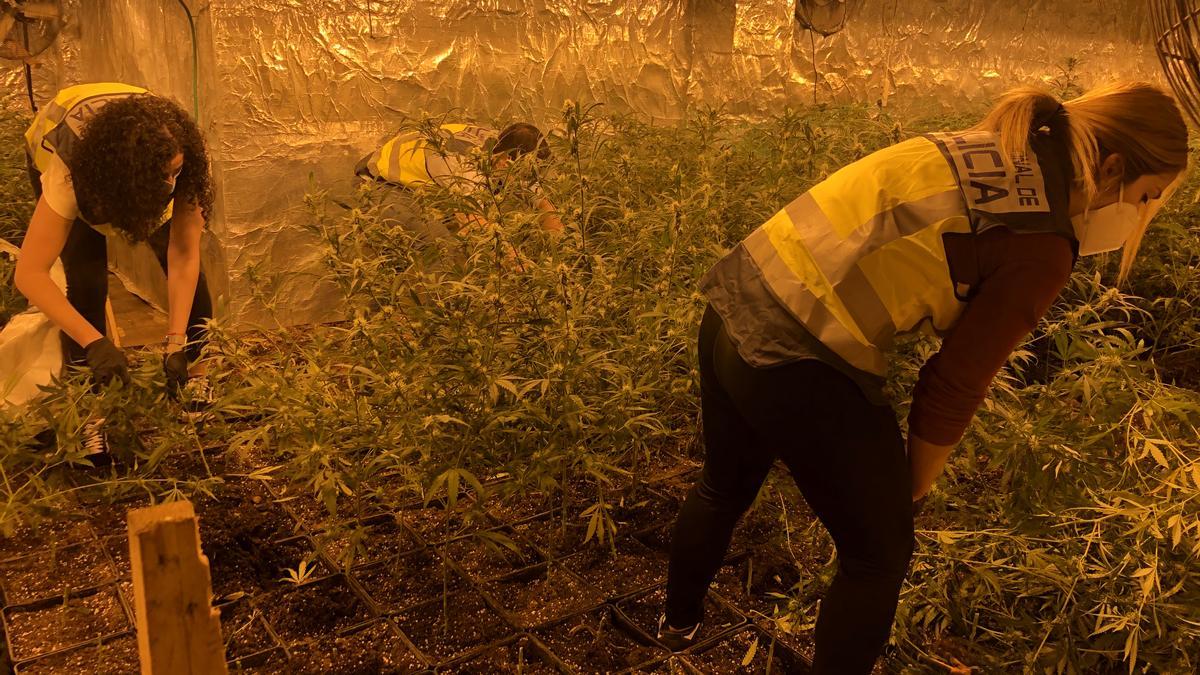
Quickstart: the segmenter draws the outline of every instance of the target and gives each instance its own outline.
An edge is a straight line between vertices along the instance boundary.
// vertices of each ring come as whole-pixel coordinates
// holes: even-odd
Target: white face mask
[[[1141,213],[1138,207],[1123,201],[1123,183],[1119,190],[1118,200],[1114,203],[1092,211],[1087,211],[1071,219],[1079,245],[1079,255],[1086,256],[1112,251],[1121,247],[1141,221]]]

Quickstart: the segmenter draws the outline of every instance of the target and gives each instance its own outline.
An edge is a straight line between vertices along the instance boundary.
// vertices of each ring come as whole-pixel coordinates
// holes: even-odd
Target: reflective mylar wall
[[[337,309],[332,292],[303,274],[273,280],[272,273],[315,271],[314,252],[301,228],[306,216],[302,202],[311,174],[319,184],[349,187],[353,166],[406,117],[451,111],[469,120],[505,122],[523,118],[552,127],[565,99],[603,102],[612,110],[633,111],[666,123],[681,119],[693,106],[715,104],[751,118],[788,105],[857,101],[922,112],[978,107],[1007,87],[1037,81],[1057,89],[1115,78],[1159,78],[1144,0],[860,0],[844,30],[826,39],[798,27],[792,19],[795,1],[835,4],[838,0],[251,0],[187,0],[197,21],[200,61],[197,88],[201,124],[209,138],[220,195],[207,262],[240,320],[301,322],[330,317]],[[85,79],[126,79],[192,105],[191,40],[178,0],[69,0],[76,20],[41,77],[52,85]],[[253,287],[271,286],[279,299],[271,312],[251,301]],[[15,103],[7,86],[4,103]],[[17,81],[4,70],[4,84]]]

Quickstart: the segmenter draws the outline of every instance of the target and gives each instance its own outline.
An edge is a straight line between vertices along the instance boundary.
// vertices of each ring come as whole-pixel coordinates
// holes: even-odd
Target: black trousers
[[[706,453],[702,475],[684,502],[673,533],[667,592],[667,620],[671,626],[684,627],[701,620],[703,598],[724,557],[736,522],[753,501],[776,457],[784,462],[811,508],[829,531],[837,548],[838,570],[822,603],[816,629],[815,673],[869,673],[887,640],[913,547],[913,519],[909,470],[904,442],[891,407],[872,405],[849,378],[821,361],[805,360],[770,368],[755,368],[745,363],[726,334],[720,317],[709,307],[702,322],[699,339],[703,429]]]
[[[108,297],[107,253],[105,236],[77,218],[73,223],[60,257],[62,261],[66,280],[66,296],[70,304],[102,335],[106,335],[105,305]],[[213,317],[213,307],[205,275],[201,268],[188,321],[186,351],[190,360],[198,358],[205,339],[204,322]],[[168,264],[167,254],[170,227],[167,222],[147,240],[165,274]],[[85,349],[63,333],[64,358],[71,365],[81,365],[86,363]],[[35,198],[40,198],[42,193],[40,174],[29,161],[29,172]]]

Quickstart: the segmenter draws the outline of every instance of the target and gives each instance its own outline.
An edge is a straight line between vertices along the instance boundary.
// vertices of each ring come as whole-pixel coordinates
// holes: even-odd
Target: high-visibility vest
[[[53,157],[57,156],[69,167],[71,158],[84,126],[92,117],[108,103],[134,95],[149,93],[146,89],[121,83],[92,83],[78,85],[61,90],[52,101],[43,106],[25,133],[26,150],[35,168],[45,174]],[[170,220],[173,210],[173,198],[165,209],[161,222]]]
[[[474,148],[482,147],[488,140],[497,137],[496,130],[469,124],[446,124],[439,127],[443,138],[441,148],[434,146],[425,135],[415,130],[403,132],[388,141],[377,151],[363,160],[356,169],[357,174],[411,187],[432,183],[447,184],[465,173],[464,156]]]
[[[972,293],[974,269],[956,269],[946,250],[969,246],[974,236],[999,225],[1016,231],[1055,232],[1074,239],[1069,220],[1060,206],[1052,214],[1042,170],[1035,156],[1005,160],[995,134],[988,132],[926,134],[883,149],[838,171],[780,210],[713,267],[702,283],[707,294],[724,298],[755,298],[759,288],[768,290],[773,308],[756,307],[748,321],[762,322],[762,313],[780,310],[779,320],[795,320],[850,365],[876,376],[886,373],[885,353],[898,334],[927,328],[938,334],[954,326]]]

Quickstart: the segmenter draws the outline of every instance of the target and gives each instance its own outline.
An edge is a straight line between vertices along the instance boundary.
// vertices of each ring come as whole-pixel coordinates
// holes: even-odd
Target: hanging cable
[[[32,111],[35,115],[38,111],[35,99],[32,78],[32,73],[31,66],[29,62],[30,54],[28,24],[22,21],[22,26],[24,45],[26,52],[26,57],[23,62],[28,95]]]
[[[198,80],[198,52],[196,28],[194,18],[187,5],[184,0],[177,0],[179,5],[184,11],[188,21],[190,32],[192,51],[192,62],[193,70],[192,74],[193,84],[193,104],[195,121],[198,126],[200,122],[199,113]]]

